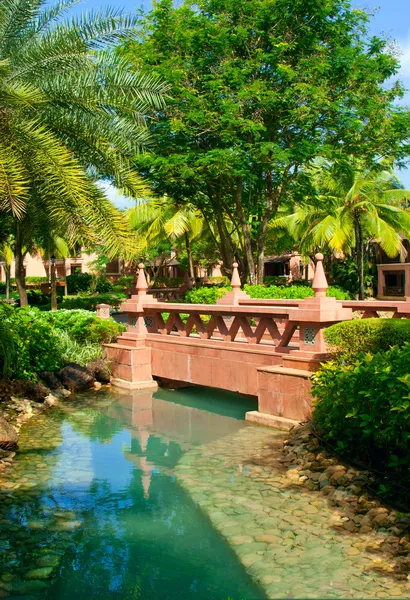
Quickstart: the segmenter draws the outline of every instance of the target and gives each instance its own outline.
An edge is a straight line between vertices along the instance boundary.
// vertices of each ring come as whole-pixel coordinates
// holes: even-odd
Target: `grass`
[[[61,330],[56,330],[55,332],[58,338],[57,351],[61,356],[62,360],[65,364],[72,362],[85,366],[91,361],[102,357],[102,347],[99,343],[79,342],[72,338],[67,331]]]

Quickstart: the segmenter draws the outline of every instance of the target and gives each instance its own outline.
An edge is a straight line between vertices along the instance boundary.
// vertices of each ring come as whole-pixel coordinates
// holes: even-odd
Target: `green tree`
[[[71,242],[87,240],[104,244],[110,254],[131,250],[131,236],[125,216],[113,206],[96,184],[97,179],[106,178],[128,195],[137,197],[141,189],[141,181],[132,168],[131,159],[149,139],[143,116],[147,109],[161,109],[165,89],[158,79],[146,73],[131,72],[126,61],[113,54],[112,45],[129,37],[136,20],[111,9],[66,21],[61,18],[76,0],[60,0],[50,7],[45,0],[2,0],[0,7],[0,210],[10,212],[14,219],[16,281],[22,305],[27,303],[23,265],[24,249],[29,247],[36,232],[48,228]]]
[[[222,258],[226,266],[231,266],[235,252],[252,279],[262,280],[268,224],[294,189],[300,171],[320,154],[329,157],[341,148],[370,159],[388,155],[403,158],[408,150],[409,114],[392,103],[403,91],[401,85],[385,86],[386,81],[397,72],[399,63],[382,40],[368,37],[366,29],[367,14],[352,9],[348,0],[205,0],[193,3],[189,0],[174,8],[172,0],[158,0],[149,14],[141,19],[137,40],[127,42],[122,50],[138,71],[156,74],[169,81],[171,98],[164,109],[152,111],[149,127],[155,139],[155,151],[138,157],[136,162],[141,174],[147,177],[157,195],[167,194],[177,202],[190,202],[201,210],[206,220],[215,219]],[[239,246],[233,239],[239,235]]]
[[[183,237],[188,258],[190,277],[195,277],[191,241],[199,237],[203,230],[204,222],[201,212],[190,203],[177,205],[171,198],[165,196],[159,199],[140,200],[128,213],[131,225],[137,235],[139,252],[143,252],[148,246],[169,240],[171,243],[175,243],[179,238]]]
[[[366,166],[363,162],[354,158],[350,158],[331,163],[319,161],[310,170],[312,181],[316,194],[314,201],[298,207],[293,213],[278,218],[270,225],[274,228],[283,227],[300,245],[301,251],[307,254],[315,249],[328,247],[333,252],[350,254],[354,252],[357,262],[359,299],[365,298],[364,274],[364,247],[370,240],[378,243],[388,256],[393,257],[404,253],[401,235],[410,236],[410,213],[404,204],[410,200],[410,191],[403,189],[398,178],[388,164]]]

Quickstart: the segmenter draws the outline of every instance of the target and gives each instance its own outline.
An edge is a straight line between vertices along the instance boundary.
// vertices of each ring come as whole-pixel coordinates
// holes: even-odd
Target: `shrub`
[[[184,278],[182,277],[176,277],[172,278],[168,277],[158,277],[155,281],[152,287],[155,289],[156,288],[175,288],[180,287],[182,286],[184,282]]]
[[[24,308],[12,309],[7,316],[7,322],[13,337],[16,349],[16,357],[15,366],[12,373],[13,377],[19,379],[35,379],[38,372],[45,371],[53,371],[59,369],[62,365],[61,358],[56,350],[56,337],[51,324],[44,319],[41,314],[35,308]]]
[[[327,290],[326,296],[330,297],[334,297],[338,300],[349,300],[353,299],[353,294],[347,290],[340,286],[336,285],[331,285]]]
[[[352,364],[332,362],[325,363],[312,378],[312,393],[315,399],[314,404],[313,421],[324,438],[335,445],[339,451],[379,470],[409,477],[410,457],[408,451],[410,439],[410,402],[409,398],[410,384],[409,366],[410,362],[410,344],[406,343],[401,347],[396,346],[386,352],[375,354],[360,354]]]
[[[115,286],[113,287],[117,288],[118,285],[120,290],[120,291],[125,292],[132,287],[134,281],[134,277],[135,276],[132,275],[128,276],[123,276],[119,278],[118,279]],[[114,290],[117,291],[117,289]]]
[[[98,304],[108,304],[112,307],[119,307],[127,295],[119,292],[117,293],[110,293],[94,295],[72,297],[74,298],[64,297],[58,308],[67,309],[80,309],[92,311],[95,311]]]
[[[263,285],[245,285],[244,290],[248,293],[251,298],[280,299],[302,299],[314,296],[314,292],[310,287],[296,286],[286,286],[282,287],[276,286],[270,286],[266,287]]]
[[[55,330],[55,335],[56,351],[59,355],[63,364],[67,364],[71,362],[75,362],[85,367],[91,361],[101,358],[103,349],[100,343],[80,342],[73,338],[67,330]]]
[[[43,319],[52,325],[54,329],[68,332],[73,339],[79,342],[88,342],[92,344],[98,343],[99,344],[113,342],[119,334],[127,329],[123,324],[117,322],[112,319],[102,319],[95,314],[86,310],[62,310],[42,314]]]
[[[208,278],[209,285],[210,284],[214,286],[225,287],[230,285],[230,281],[228,277],[226,276],[218,276],[212,277],[212,276]]]
[[[217,300],[225,295],[225,293],[231,289],[230,287],[200,287],[186,292],[184,300],[189,303],[194,304],[215,304]]]
[[[92,276],[88,273],[75,273],[70,275],[66,277],[67,287],[67,294],[76,294],[82,292],[89,291],[91,287],[92,280]]]
[[[406,342],[410,342],[410,321],[406,319],[387,319],[371,318],[341,322],[331,326],[325,330],[325,339],[331,349],[345,359],[354,359],[361,352],[374,354],[378,352],[387,350],[392,346],[403,346]]]
[[[279,286],[283,286],[288,285],[288,280],[287,276],[264,276],[263,283],[266,286],[273,286],[271,285]]]
[[[6,293],[6,283],[4,282],[0,282],[0,294],[2,294],[2,295]]]
[[[99,293],[108,293],[113,291],[113,287],[114,287],[113,283],[108,279],[106,277],[100,276],[94,281],[92,286],[95,291]]]
[[[332,264],[330,273],[330,277],[332,281],[342,286],[353,294],[358,294],[358,268],[356,260],[351,257],[347,257]],[[364,268],[364,283],[365,289],[368,294],[372,292],[377,277],[376,272],[376,268],[365,261]]]
[[[55,371],[68,362],[74,361],[82,363],[87,360],[92,360],[101,356],[101,343],[114,341],[119,334],[126,329],[124,325],[117,323],[112,319],[104,320],[87,311],[58,311],[45,313],[36,308],[27,307],[14,309],[6,305],[2,309],[3,338],[6,331],[13,339],[12,357],[3,352],[0,345],[0,358],[7,358],[10,365],[9,374],[12,378],[23,379],[36,379],[38,373],[45,371]]]

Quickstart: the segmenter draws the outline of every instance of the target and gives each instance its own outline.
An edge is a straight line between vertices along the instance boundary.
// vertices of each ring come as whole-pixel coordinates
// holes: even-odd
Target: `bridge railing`
[[[406,300],[404,301],[399,300],[395,301],[367,300],[362,301],[354,300],[338,300],[337,303],[343,308],[347,308],[351,309],[353,313],[361,313],[361,318],[379,318],[382,313],[390,313],[395,318],[410,318],[410,302]],[[282,299],[261,299],[243,298],[239,300],[239,306],[260,307],[279,307],[298,308],[302,304],[303,300]]]
[[[362,318],[379,317],[382,312],[389,312],[394,318],[410,317],[410,301],[337,301],[334,297],[326,297],[327,283],[323,268],[323,255],[316,254],[317,263],[312,288],[315,296],[300,300],[252,299],[242,290],[237,266],[234,262],[231,285],[232,289],[214,305],[162,302],[150,295],[145,277],[143,264],[139,265],[139,273],[134,295],[121,305],[123,312],[128,314],[128,330],[120,339],[120,344],[138,340],[167,338],[170,342],[179,338],[194,340],[235,344],[244,348],[247,344],[269,347],[275,352],[297,350],[301,353],[325,356],[328,351],[323,333],[325,328],[337,322],[352,319],[355,312]]]
[[[144,302],[144,321],[148,333],[176,337],[253,344],[269,344],[283,349],[288,346],[298,326],[297,322],[292,319],[293,313],[298,309],[288,308],[257,307],[169,303],[154,303]]]

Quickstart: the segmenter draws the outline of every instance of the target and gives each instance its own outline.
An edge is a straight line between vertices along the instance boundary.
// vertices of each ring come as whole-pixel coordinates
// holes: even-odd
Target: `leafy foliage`
[[[213,222],[221,257],[225,265],[231,265],[235,254],[244,266],[242,271],[253,276],[256,262],[261,283],[268,222],[292,194],[302,194],[300,172],[318,156],[330,158],[342,148],[345,155],[361,155],[369,164],[387,154],[403,160],[408,153],[408,112],[394,104],[395,97],[404,95],[401,84],[388,85],[388,79],[398,71],[399,62],[384,40],[366,35],[368,15],[352,8],[348,0],[328,0],[324,2],[300,0],[201,0],[195,4],[188,0],[175,4],[170,0],[158,0],[149,14],[143,17],[135,40],[127,41],[123,51],[137,70],[158,75],[171,84],[170,99],[165,109],[152,111],[148,126],[156,142],[151,152],[137,157],[136,162],[141,174],[147,177],[158,196],[167,195],[180,205],[191,203],[201,211],[207,223]]]
[[[22,308],[20,309],[12,309],[9,313],[6,321],[10,329],[16,348],[16,358],[15,365],[10,375],[17,379],[35,379],[38,373],[44,371],[54,371],[59,369],[62,365],[61,357],[56,351],[56,338],[52,326],[47,320],[42,318],[41,314],[35,309]]]
[[[331,326],[325,330],[325,339],[334,352],[335,352],[344,360],[354,361],[356,356],[361,352],[374,354],[378,352],[383,352],[394,346],[402,347],[406,342],[410,343],[410,323],[409,319],[373,318],[364,319],[341,322]]]
[[[60,357],[63,365],[73,362],[85,367],[91,361],[101,358],[103,353],[103,349],[100,343],[94,343],[87,341],[79,341],[71,335],[69,331],[61,329],[55,329],[55,336],[56,352]]]
[[[409,481],[410,458],[408,451],[410,439],[410,378],[408,365],[410,360],[410,344],[405,342],[402,347],[394,347],[390,350],[376,354],[359,354],[353,362],[346,364],[331,362],[323,364],[320,370],[312,378],[312,393],[315,399],[314,404],[313,420],[323,437],[335,445],[339,451],[374,468],[403,478],[402,485]]]
[[[218,299],[223,297],[227,291],[231,291],[231,287],[200,287],[200,288],[189,290],[185,295],[184,301],[193,304],[215,304]]]
[[[128,38],[138,20],[110,8],[69,20],[63,18],[73,0],[61,0],[50,6],[43,0],[5,0],[0,6],[0,211],[13,217],[14,253],[17,261],[16,276],[22,304],[26,304],[23,264],[24,254],[36,245],[47,249],[51,239],[62,238],[73,248],[76,243],[103,244],[109,256],[133,254],[133,237],[124,214],[112,204],[97,182],[105,179],[132,197],[138,197],[145,189],[132,166],[132,159],[147,144],[148,136],[144,116],[148,110],[162,108],[166,88],[155,76],[130,69],[126,61],[115,54],[110,46]]]
[[[37,309],[25,307],[16,309],[6,306],[4,310],[4,318],[0,321],[2,329],[9,337],[5,335],[2,339],[6,342],[12,340],[11,344],[6,347],[7,355],[3,352],[3,346],[0,342],[0,358],[7,358],[8,376],[18,379],[36,379],[38,374],[43,371],[56,371],[67,362],[75,361],[83,364],[87,357],[90,360],[101,356],[101,344],[113,341],[126,328],[121,324],[117,323],[113,320],[104,320],[87,311],[67,311],[63,310],[47,313],[41,312]]]
[[[91,287],[92,277],[91,273],[74,273],[66,277],[67,286],[67,290],[68,294],[76,294],[80,292],[84,292],[89,291]]]
[[[258,285],[251,285],[245,284],[244,289],[251,298],[272,299],[302,299],[315,296],[313,290],[309,287],[302,285],[272,286]],[[231,291],[231,287],[202,287],[188,291],[185,295],[185,301],[190,303],[205,304],[215,304],[217,299],[223,297],[227,291]],[[333,296],[340,300],[346,300],[351,299],[350,293],[336,286],[329,286],[327,293],[328,296]]]
[[[94,314],[86,310],[63,310],[65,309],[47,313],[42,313],[41,318],[52,325],[54,329],[61,330],[69,332],[70,336],[79,342],[102,343],[106,343],[114,341],[119,334],[126,329],[124,325],[118,323],[112,319],[102,319]]]

